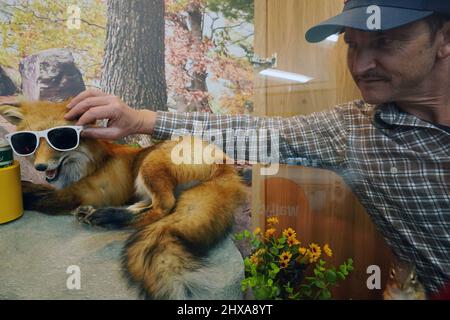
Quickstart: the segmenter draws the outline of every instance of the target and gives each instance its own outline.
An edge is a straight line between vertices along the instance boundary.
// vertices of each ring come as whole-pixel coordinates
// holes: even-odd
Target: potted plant
[[[235,235],[235,239],[241,241],[248,241],[252,247],[252,254],[244,259],[245,269],[245,277],[241,284],[244,292],[250,290],[256,300],[280,299],[287,300],[310,299],[332,299],[331,289],[346,278],[353,269],[353,260],[349,259],[337,268],[328,265],[326,259],[332,256],[332,250],[328,244],[321,246],[315,243],[303,244],[298,240],[296,231],[291,228],[284,229],[279,237],[275,226],[279,223],[277,217],[269,217],[267,221],[267,230],[263,233],[259,227],[252,232],[247,230]]]

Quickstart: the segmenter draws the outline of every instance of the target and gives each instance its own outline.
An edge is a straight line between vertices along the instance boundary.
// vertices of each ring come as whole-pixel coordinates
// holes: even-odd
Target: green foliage
[[[234,236],[236,240],[249,242],[253,248],[252,255],[244,259],[245,275],[242,285],[242,291],[251,290],[256,300],[297,300],[302,299],[327,300],[332,298],[331,289],[338,286],[339,282],[345,280],[353,269],[353,260],[349,259],[338,267],[328,266],[326,261],[318,258],[323,254],[318,244],[311,244],[307,247],[301,247],[301,242],[297,240],[295,231],[290,228],[284,230],[281,237],[275,237],[276,229],[272,227],[279,221],[269,219],[268,223],[270,227],[263,236],[259,229],[251,233],[247,230]],[[327,244],[323,248],[324,256],[330,257],[333,253]]]
[[[219,12],[223,14],[225,18],[233,20],[243,20],[250,23],[253,23],[254,15],[254,0],[207,0],[207,8],[213,12]]]
[[[67,48],[73,53],[78,66],[83,71],[83,76],[88,85],[94,80],[100,78],[104,41],[106,34],[106,7],[104,1],[98,0],[84,0],[75,2],[71,0],[61,0],[57,1],[37,0],[31,1],[21,0],[2,1],[0,8],[0,64],[17,68],[20,60],[27,56],[46,49],[55,48]],[[82,20],[80,29],[70,29],[66,23],[70,15],[68,9],[73,3],[80,7]]]

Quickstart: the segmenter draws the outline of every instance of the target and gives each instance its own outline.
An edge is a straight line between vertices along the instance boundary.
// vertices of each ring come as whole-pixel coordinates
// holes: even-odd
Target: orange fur
[[[245,198],[243,185],[233,167],[225,164],[174,164],[171,158],[172,150],[179,145],[177,141],[169,141],[144,149],[118,145],[105,141],[82,139],[80,146],[84,158],[90,159],[82,178],[61,189],[56,189],[24,183],[24,196],[26,208],[52,214],[66,214],[79,207],[92,206],[96,209],[87,218],[107,212],[101,208],[111,206],[115,207],[130,204],[132,200],[141,201],[128,210],[137,216],[130,222],[138,229],[127,242],[124,253],[124,265],[131,281],[140,286],[145,296],[157,299],[172,298],[179,299],[195,297],[195,283],[188,279],[190,274],[200,268],[202,264],[198,256],[205,254],[226,235],[233,222],[233,213]],[[72,124],[63,119],[67,103],[26,102],[18,105],[22,118],[18,125],[18,130],[42,130],[57,126]],[[54,150],[43,139],[35,155],[35,164],[58,162],[65,154]],[[197,180],[197,185],[185,191],[176,199],[174,192],[176,187]],[[209,160],[225,159],[224,154],[219,150],[215,149]],[[192,144],[199,143],[206,147],[206,143],[193,138],[189,138],[180,143]],[[151,202],[151,208],[147,206]]]

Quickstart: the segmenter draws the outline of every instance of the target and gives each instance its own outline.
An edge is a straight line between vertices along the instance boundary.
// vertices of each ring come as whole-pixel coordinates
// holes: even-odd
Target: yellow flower
[[[288,228],[283,231],[283,235],[287,238],[294,237],[294,238],[296,237],[296,233],[292,228]]]
[[[300,240],[299,242],[295,237],[296,236],[292,236],[287,239],[287,243],[289,246],[290,247],[294,245],[298,245],[300,244]]]
[[[320,258],[321,254],[321,250],[320,246],[314,243],[311,243],[309,247],[311,248],[308,251],[310,252],[310,256],[309,257],[310,263],[314,263],[315,262]]]
[[[265,236],[266,238],[270,238],[271,237],[275,234],[276,230],[275,228],[271,228],[267,230],[266,229]]]
[[[328,244],[325,244],[323,248],[324,253],[329,257],[332,257],[332,253],[333,254],[331,249]]]
[[[291,253],[287,251],[283,251],[281,255],[279,256],[280,260],[281,261],[285,261],[289,262],[291,259],[292,258],[292,254]]]
[[[255,230],[253,232],[254,235],[257,235],[261,233],[261,229],[262,228],[259,227],[255,228]]]
[[[300,254],[303,255],[305,255],[307,253],[307,249],[303,247],[301,247],[298,249]]]
[[[258,265],[260,263],[261,259],[255,254],[251,256],[250,259],[251,263],[255,265]]]
[[[279,223],[279,221],[277,217],[270,217],[267,219],[267,223],[270,227],[271,226],[275,225]]]
[[[314,255],[312,253],[309,259],[309,262],[312,263],[313,263],[317,262],[320,256]]]
[[[309,247],[310,247],[310,250],[312,254],[316,254],[319,255],[321,254],[321,250],[320,246],[314,243],[311,243]]]
[[[289,261],[284,260],[280,260],[279,263],[281,268],[286,268],[288,265]]]

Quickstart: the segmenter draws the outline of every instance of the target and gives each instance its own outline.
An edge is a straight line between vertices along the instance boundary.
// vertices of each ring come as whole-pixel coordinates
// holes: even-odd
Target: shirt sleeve
[[[347,143],[349,105],[335,107],[330,111],[314,113],[307,116],[296,116],[288,118],[276,117],[257,117],[246,115],[222,115],[207,113],[186,113],[158,112],[153,135],[155,139],[164,140],[171,139],[172,136],[191,135],[198,136],[205,140],[217,144],[231,157],[230,150],[230,145],[234,147],[234,158],[240,160],[247,160],[259,162],[265,162],[264,152],[270,155],[269,160],[276,154],[280,163],[291,163],[293,159],[302,159],[314,162],[319,167],[340,167],[345,160],[346,147]],[[245,141],[245,152],[243,152],[244,147],[236,146],[238,141]],[[257,160],[253,157],[257,153]],[[221,137],[217,138],[219,132]]]

